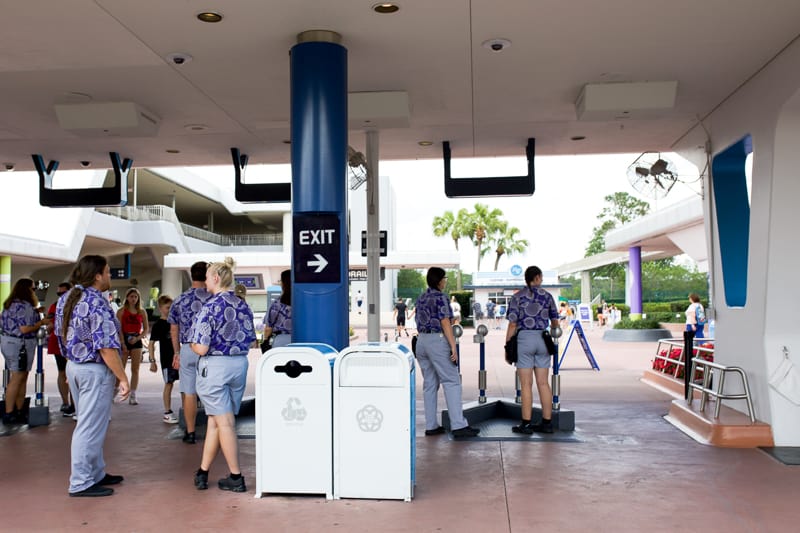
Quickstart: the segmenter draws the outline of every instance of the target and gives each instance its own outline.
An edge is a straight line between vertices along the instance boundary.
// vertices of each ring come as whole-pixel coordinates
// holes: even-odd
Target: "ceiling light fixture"
[[[418,143],[417,144],[422,147],[428,147],[433,145],[433,141],[423,140],[422,141],[418,141]]]
[[[208,125],[202,124],[188,124],[184,126],[185,130],[193,132],[205,131],[209,129]]]
[[[373,11],[380,14],[389,14],[396,13],[399,9],[399,5],[392,3],[379,3],[372,6]]]
[[[172,154],[176,154],[180,153],[180,150],[176,149],[166,149],[166,153]]]
[[[574,136],[570,137],[570,140],[573,141],[578,141],[585,140],[586,138],[586,137],[582,135],[577,135],[579,136]]]
[[[208,23],[216,23],[220,22],[223,18],[222,14],[215,12],[208,11],[202,12],[197,14],[197,19],[203,22]]]

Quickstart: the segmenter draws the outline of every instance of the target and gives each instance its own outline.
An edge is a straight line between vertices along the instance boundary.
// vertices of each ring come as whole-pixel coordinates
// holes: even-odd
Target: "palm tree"
[[[488,246],[485,250],[482,245],[486,239],[497,233],[504,222],[499,218],[503,215],[501,210],[496,208],[490,209],[488,205],[477,203],[475,206],[475,211],[471,213],[469,222],[470,236],[473,242],[478,249],[477,271],[480,271],[480,265],[482,256],[488,252]]]
[[[496,258],[494,268],[497,272],[500,259],[504,254],[511,255],[515,253],[522,253],[526,250],[529,243],[526,239],[517,239],[517,235],[520,230],[515,227],[508,227],[508,223],[503,222],[496,239]]]
[[[450,236],[454,243],[456,250],[460,250],[458,242],[461,238],[471,236],[470,217],[468,211],[463,208],[455,215],[450,211],[445,211],[442,216],[436,216],[433,220],[433,234],[438,237]],[[460,268],[459,267],[457,279],[457,290],[461,290],[462,285]]]

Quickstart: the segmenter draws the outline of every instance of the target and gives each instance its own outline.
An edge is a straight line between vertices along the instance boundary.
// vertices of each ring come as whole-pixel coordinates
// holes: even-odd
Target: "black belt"
[[[29,337],[12,335],[10,334],[4,333],[3,335],[5,336],[20,339],[33,338],[35,337]]]
[[[440,330],[421,329],[420,329],[419,328],[419,333],[423,333],[427,334],[434,333],[442,333],[442,331]]]
[[[543,329],[528,329],[522,328],[518,331],[546,331]]]

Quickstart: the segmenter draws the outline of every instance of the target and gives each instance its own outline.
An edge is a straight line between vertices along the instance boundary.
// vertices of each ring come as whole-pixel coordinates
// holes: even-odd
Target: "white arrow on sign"
[[[316,266],[317,267],[314,273],[319,273],[328,265],[328,261],[320,254],[314,254],[317,260],[311,260],[307,262],[308,266],[312,267]]]

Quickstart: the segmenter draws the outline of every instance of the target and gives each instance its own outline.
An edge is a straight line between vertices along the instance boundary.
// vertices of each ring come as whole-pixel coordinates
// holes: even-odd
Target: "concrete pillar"
[[[589,271],[581,271],[581,286],[580,303],[591,303],[591,279]]]
[[[165,269],[162,270],[162,278],[160,295],[168,295],[175,299],[182,293],[182,274],[180,270],[174,269]]]

